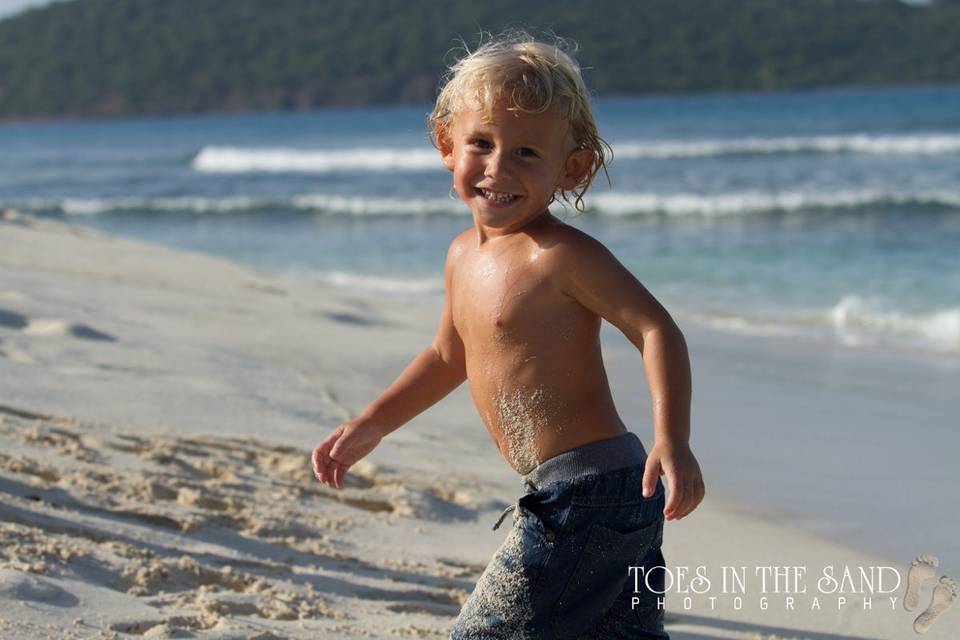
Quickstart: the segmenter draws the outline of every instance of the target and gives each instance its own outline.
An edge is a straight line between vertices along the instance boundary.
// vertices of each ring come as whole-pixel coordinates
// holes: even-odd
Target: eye
[[[475,147],[482,149],[489,149],[492,145],[486,139],[480,138],[472,138],[468,140],[468,144]]]
[[[535,158],[539,157],[536,151],[529,148],[524,147],[517,150],[517,154],[522,157]]]

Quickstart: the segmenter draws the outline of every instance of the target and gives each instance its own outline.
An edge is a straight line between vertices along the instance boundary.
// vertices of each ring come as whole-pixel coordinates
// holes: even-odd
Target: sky
[[[51,3],[54,0],[0,0],[0,19],[4,18],[28,8],[43,6]]]

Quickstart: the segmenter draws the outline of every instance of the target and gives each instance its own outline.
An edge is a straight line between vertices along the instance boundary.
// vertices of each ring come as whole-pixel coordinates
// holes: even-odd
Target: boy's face
[[[471,107],[464,107],[456,114],[448,131],[438,137],[441,156],[446,167],[453,172],[454,186],[460,197],[471,209],[476,224],[496,233],[509,233],[520,228],[544,211],[557,188],[574,189],[589,169],[592,156],[589,150],[575,150],[568,121],[552,110],[534,115],[510,111],[498,105],[490,115]]]

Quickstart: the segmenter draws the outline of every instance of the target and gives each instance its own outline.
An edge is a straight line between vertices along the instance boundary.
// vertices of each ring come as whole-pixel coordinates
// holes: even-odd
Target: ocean
[[[600,239],[679,318],[737,332],[789,336],[809,334],[846,344],[927,350],[936,357],[960,357],[960,86],[696,96],[599,99],[594,103],[601,132],[614,149],[609,186],[601,175],[587,196],[585,215],[557,207],[556,214]],[[387,295],[424,299],[442,295],[441,273],[447,242],[471,222],[465,206],[449,196],[450,179],[425,133],[427,106],[304,112],[0,124],[0,205],[167,245],[217,255],[278,272]]]

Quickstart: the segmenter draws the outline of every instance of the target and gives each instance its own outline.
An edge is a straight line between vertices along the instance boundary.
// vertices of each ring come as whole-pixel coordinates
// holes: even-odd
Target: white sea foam
[[[339,271],[318,272],[315,276],[318,280],[343,288],[375,293],[410,295],[425,295],[438,294],[443,292],[443,277],[426,277],[396,278],[368,275]]]
[[[844,191],[792,191],[786,192],[750,191],[710,194],[675,192],[598,192],[588,194],[585,200],[588,209],[597,214],[615,217],[654,215],[716,217],[745,215],[767,212],[789,212],[823,209],[859,209],[880,206],[929,206],[960,209],[960,191],[938,190],[907,192],[861,189]],[[279,197],[233,196],[227,197],[148,197],[37,199],[1,204],[31,211],[59,211],[67,215],[94,215],[113,212],[187,212],[199,214],[236,212],[297,210],[336,215],[365,216],[468,215],[463,202],[445,197],[425,198],[338,195],[318,193]]]
[[[951,133],[897,135],[863,134],[775,137],[766,138],[758,137],[732,139],[666,140],[637,141],[614,144],[614,157],[622,159],[661,159],[707,157],[729,155],[753,155],[809,153],[834,154],[841,153],[879,155],[939,155],[960,154],[960,134]]]
[[[202,149],[192,161],[192,169],[203,172],[241,173],[262,172],[285,172],[324,173],[342,171],[438,171],[443,169],[437,150],[427,148],[406,149],[402,148],[353,148],[347,149],[311,150],[288,148],[247,148],[210,146]]]
[[[960,154],[960,134],[944,132],[924,134],[863,134],[678,140],[662,139],[622,142],[613,145],[615,159],[664,159],[708,157],[730,155],[767,155],[799,153],[893,155],[943,155]],[[426,147],[411,148],[391,147],[378,148],[304,149],[287,147],[249,148],[229,146],[207,146],[200,150],[191,162],[192,169],[202,172],[225,173],[324,173],[343,171],[402,171],[415,172],[443,170],[436,150]]]
[[[617,216],[656,214],[675,216],[725,216],[777,211],[788,212],[812,209],[852,209],[884,204],[901,205],[929,205],[960,208],[960,191],[935,191],[912,193],[872,190],[851,190],[849,191],[821,192],[804,191],[782,192],[748,191],[714,194],[638,192],[611,192],[588,195],[586,201],[588,208],[602,214]]]
[[[826,314],[835,329],[840,336],[854,336],[863,331],[909,338],[918,338],[934,347],[955,351],[960,349],[960,307],[951,307],[925,313],[912,313],[891,308],[879,301],[870,299],[857,295],[846,295]]]
[[[29,208],[42,209],[58,209],[67,215],[94,215],[119,211],[186,211],[196,213],[223,213],[261,208],[281,201],[245,196],[220,198],[192,197],[149,198],[145,197],[97,198],[68,198],[57,201],[33,201],[27,204]]]
[[[759,336],[782,337],[794,337],[803,335],[809,332],[809,323],[798,323],[794,325],[765,318],[751,318],[729,314],[715,313],[704,313],[674,310],[678,315],[693,322],[729,332]]]
[[[674,311],[679,316],[693,322],[725,331],[749,335],[785,338],[807,336],[831,337],[846,345],[857,346],[896,345],[914,347],[918,346],[938,352],[960,354],[960,307],[943,308],[926,312],[909,312],[897,309],[876,300],[857,295],[844,296],[832,307],[818,311],[801,312],[771,309],[767,314],[749,315],[718,312],[704,313],[691,310]]]
[[[448,198],[419,198],[340,196],[320,194],[311,194],[292,197],[291,203],[295,208],[316,211],[363,216],[364,215],[389,215],[466,214],[466,208],[461,202]]]
[[[304,194],[290,197],[270,197],[236,196],[218,198],[204,197],[142,197],[33,199],[20,202],[11,202],[9,206],[34,211],[59,211],[66,215],[89,216],[122,211],[141,212],[185,212],[198,214],[213,213],[228,213],[261,210],[276,210],[293,209],[345,215],[453,215],[466,214],[464,204],[449,198],[414,198],[343,196],[324,194]]]

